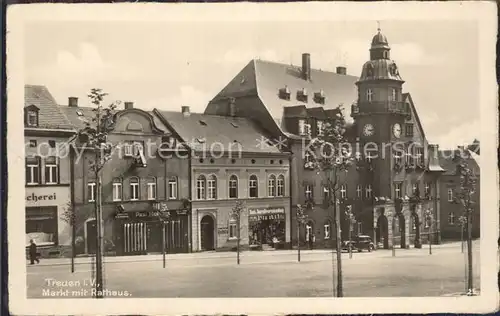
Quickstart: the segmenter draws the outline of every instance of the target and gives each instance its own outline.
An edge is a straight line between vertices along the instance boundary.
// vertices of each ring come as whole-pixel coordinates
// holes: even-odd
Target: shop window
[[[258,196],[258,179],[256,175],[251,175],[249,179],[249,197],[252,198],[257,198]]]
[[[268,196],[271,197],[275,197],[276,195],[276,178],[274,175],[270,175],[268,179]]]
[[[454,201],[453,194],[453,190],[452,188],[448,188],[447,192],[448,202],[452,202]]]
[[[205,176],[201,175],[197,178],[196,185],[196,197],[198,200],[202,200],[206,198],[206,180]]]
[[[26,184],[29,185],[33,185],[40,184],[40,157],[27,157],[25,161],[26,163]]]
[[[122,199],[122,192],[123,194],[122,185],[122,180],[119,178],[115,178],[113,181],[113,201],[121,201]]]
[[[371,185],[367,185],[365,189],[365,197],[368,199],[372,197],[372,187]]]
[[[229,181],[229,198],[238,198],[238,179],[236,175],[231,175]]]
[[[237,239],[237,221],[235,219],[231,219],[229,222],[229,238],[232,239]]]
[[[455,225],[455,216],[453,212],[450,212],[448,216],[448,224],[451,225]]]
[[[48,184],[57,184],[59,181],[58,159],[56,157],[52,156],[51,157],[47,157],[45,160],[45,183]]]
[[[172,200],[173,200],[177,199],[178,193],[178,186],[177,177],[173,176],[168,180],[168,198]]]
[[[279,175],[277,179],[277,196],[279,197],[283,197],[284,195],[284,177],[283,175]]]
[[[137,177],[133,177],[131,178],[130,179],[130,200],[133,201],[139,200],[139,180]]]
[[[152,177],[147,180],[147,182],[148,200],[156,200],[157,198],[157,182],[155,177]]]
[[[400,183],[394,183],[394,195],[396,199],[398,198],[402,198],[402,184]]]
[[[207,199],[214,200],[212,199],[217,199],[217,177],[214,175],[212,175],[208,177],[207,184]]]
[[[94,182],[89,182],[87,185],[87,194],[88,202],[95,202],[96,194],[96,183]]]
[[[331,222],[327,220],[324,225],[324,239],[326,240],[331,238]]]
[[[58,226],[57,207],[51,207],[26,207],[26,220],[25,224],[26,230],[26,245],[29,245],[30,239],[33,239],[37,246],[41,246],[58,245]]]

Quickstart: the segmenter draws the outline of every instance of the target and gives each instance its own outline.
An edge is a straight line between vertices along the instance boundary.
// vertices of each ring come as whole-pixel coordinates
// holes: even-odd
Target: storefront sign
[[[118,213],[115,215],[115,219],[129,219],[129,214],[127,213]]]
[[[222,234],[221,235],[229,233],[228,232],[228,227],[219,227],[218,230],[218,234]]]
[[[249,209],[249,216],[258,215],[277,214],[285,214],[285,212],[284,208],[270,208],[266,209]]]
[[[66,207],[66,204],[70,203],[70,190],[69,186],[57,186],[53,187],[49,186],[37,186],[31,187],[27,186],[25,190],[25,203],[27,207],[34,207],[55,206],[57,205]]]
[[[263,215],[253,215],[249,216],[249,220],[252,221],[256,221],[275,220],[285,220],[285,214],[265,214]]]
[[[159,217],[161,213],[160,211],[146,211],[142,212],[135,212],[135,217],[137,218],[154,217]]]
[[[47,201],[51,200],[55,201],[57,198],[56,192],[48,194],[38,195],[33,192],[32,193],[27,195],[26,197],[26,201],[34,202],[43,201]]]

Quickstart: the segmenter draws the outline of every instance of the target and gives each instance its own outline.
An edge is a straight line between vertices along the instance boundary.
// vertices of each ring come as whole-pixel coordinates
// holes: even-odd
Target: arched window
[[[178,193],[178,188],[177,177],[175,176],[173,176],[169,178],[168,183],[168,198],[173,200],[177,199]]]
[[[277,179],[277,196],[279,197],[283,197],[284,195],[284,177],[283,175],[279,175]]]
[[[217,199],[217,178],[215,175],[211,175],[208,177],[207,184],[207,199]]]
[[[130,200],[135,201],[135,200],[139,200],[139,178],[135,177],[131,177],[130,180]]]
[[[122,199],[122,191],[123,193],[122,184],[122,179],[120,178],[117,178],[113,179],[113,201],[121,201]]]
[[[198,200],[202,200],[206,198],[206,179],[204,175],[199,175],[196,181],[196,197]]]
[[[324,224],[324,239],[326,240],[331,238],[331,222],[328,220],[326,220]]]
[[[268,179],[268,196],[271,197],[275,197],[276,195],[276,178],[274,175],[270,175]]]
[[[236,175],[231,175],[229,179],[229,198],[238,198],[238,179]]]
[[[258,196],[258,179],[256,175],[251,175],[249,179],[249,197],[252,198],[257,198]]]
[[[147,184],[148,200],[156,200],[157,196],[157,185],[156,178],[154,177],[150,177],[149,179],[148,177]]]

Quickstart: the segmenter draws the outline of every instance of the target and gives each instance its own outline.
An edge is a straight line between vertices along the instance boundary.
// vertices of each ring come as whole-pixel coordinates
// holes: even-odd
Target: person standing
[[[37,264],[41,262],[37,256],[37,246],[33,239],[30,239],[29,254],[30,260],[30,264],[33,265],[36,260]]]

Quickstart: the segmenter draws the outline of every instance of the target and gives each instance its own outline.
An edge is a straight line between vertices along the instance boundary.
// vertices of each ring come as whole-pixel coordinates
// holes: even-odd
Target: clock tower
[[[370,183],[373,188],[373,196],[391,197],[391,188],[393,168],[391,166],[394,144],[400,142],[402,137],[402,128],[407,112],[403,101],[402,88],[404,82],[401,77],[397,65],[390,57],[390,47],[387,39],[378,28],[377,34],[373,37],[370,50],[370,60],[363,65],[361,76],[356,83],[358,90],[358,97],[357,104],[353,105],[351,115],[354,119],[357,127],[356,134],[359,141],[360,151],[364,160],[373,166]]]

